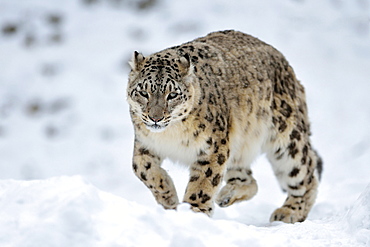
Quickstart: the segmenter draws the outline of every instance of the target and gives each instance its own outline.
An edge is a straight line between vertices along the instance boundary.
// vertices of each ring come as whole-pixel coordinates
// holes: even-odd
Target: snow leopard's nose
[[[162,120],[164,117],[154,117],[148,116],[150,120],[156,123]]]

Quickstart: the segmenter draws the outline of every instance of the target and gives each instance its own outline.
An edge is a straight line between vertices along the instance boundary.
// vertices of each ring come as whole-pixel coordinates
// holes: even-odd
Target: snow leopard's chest
[[[198,160],[197,159],[200,152],[202,152],[208,148],[207,140],[207,136],[204,134],[200,134],[195,138],[193,132],[189,130],[185,130],[181,128],[175,128],[171,126],[163,132],[158,133],[150,132],[146,137],[141,137],[140,140],[146,147],[154,151],[158,155],[162,158],[168,158],[174,162],[178,162],[185,165],[190,165]]]

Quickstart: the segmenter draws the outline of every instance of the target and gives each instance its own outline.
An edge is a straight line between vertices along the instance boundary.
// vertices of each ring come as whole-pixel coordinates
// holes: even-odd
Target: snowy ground
[[[370,246],[370,99],[368,95],[370,90],[370,0],[343,1],[263,0],[259,1],[151,0],[72,0],[68,1],[26,0],[0,0],[0,246],[222,246]],[[221,29],[237,29],[256,36],[273,45],[286,55],[306,89],[313,133],[313,143],[324,159],[324,173],[316,205],[305,222],[292,225],[268,222],[269,216],[285,199],[265,158],[258,159],[253,167],[259,186],[259,194],[250,201],[224,209],[217,208],[213,219],[191,212],[186,205],[181,205],[177,211],[166,211],[156,204],[149,191],[131,172],[131,158],[133,135],[125,95],[128,69],[127,61],[135,49],[147,54]],[[186,186],[187,170],[167,162],[163,165],[175,179],[180,196]]]

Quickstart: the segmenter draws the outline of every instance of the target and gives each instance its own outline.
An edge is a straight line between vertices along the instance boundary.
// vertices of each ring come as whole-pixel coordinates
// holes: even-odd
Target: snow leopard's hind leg
[[[272,68],[279,77],[276,77],[273,86],[274,90],[271,104],[272,116],[272,125],[270,129],[270,135],[266,142],[265,149],[269,160],[282,189],[288,193],[288,195],[282,207],[275,210],[270,217],[270,221],[282,221],[288,223],[302,222],[306,219],[315,201],[322,169],[322,160],[312,147],[310,140],[311,131],[307,111],[304,88],[296,78],[292,68],[288,64],[284,59],[279,62],[271,63]]]
[[[250,199],[257,193],[258,189],[256,181],[253,177],[251,169],[244,168],[238,167],[240,168],[229,168],[227,172],[225,177],[226,185],[222,188],[217,197],[216,202],[220,207],[226,207],[231,205],[236,202]]]
[[[282,207],[275,210],[270,217],[270,221],[282,221],[288,223],[302,222],[306,219],[316,199],[318,186],[322,168],[322,160],[312,148],[309,142],[299,141],[296,139],[291,141],[289,145],[284,148],[279,146],[275,151],[268,153],[268,158],[273,168],[275,174],[283,190],[287,191],[288,195]],[[291,135],[299,136],[293,131]]]
[[[254,159],[258,156],[259,150],[258,146],[253,146],[255,147],[248,150],[251,152],[242,152],[234,157],[230,157],[227,168],[224,178],[226,184],[219,192],[217,197],[216,202],[220,207],[226,207],[238,202],[251,199],[257,193],[258,189],[257,183],[252,175],[252,171],[250,167]]]

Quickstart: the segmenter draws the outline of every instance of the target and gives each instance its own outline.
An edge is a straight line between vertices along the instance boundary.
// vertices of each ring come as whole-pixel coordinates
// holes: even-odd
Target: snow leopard
[[[251,169],[251,163],[261,154],[265,154],[282,189],[288,194],[284,204],[272,213],[269,221],[282,221],[288,223],[301,222],[305,220],[315,201],[323,166],[322,160],[311,144],[311,135],[304,89],[286,59],[277,49],[250,35],[235,30],[225,30],[211,33],[187,43],[169,48],[145,57],[142,53],[135,51],[132,59],[129,63],[131,67],[127,89],[127,98],[135,134],[132,167],[135,174],[153,194],[157,202],[167,209],[176,209],[179,201],[173,181],[161,164],[166,157],[175,162],[183,163],[189,167],[188,183],[184,195],[183,202],[190,204],[191,210],[212,216],[215,203],[224,208],[240,201],[251,199],[257,192],[258,188]]]

